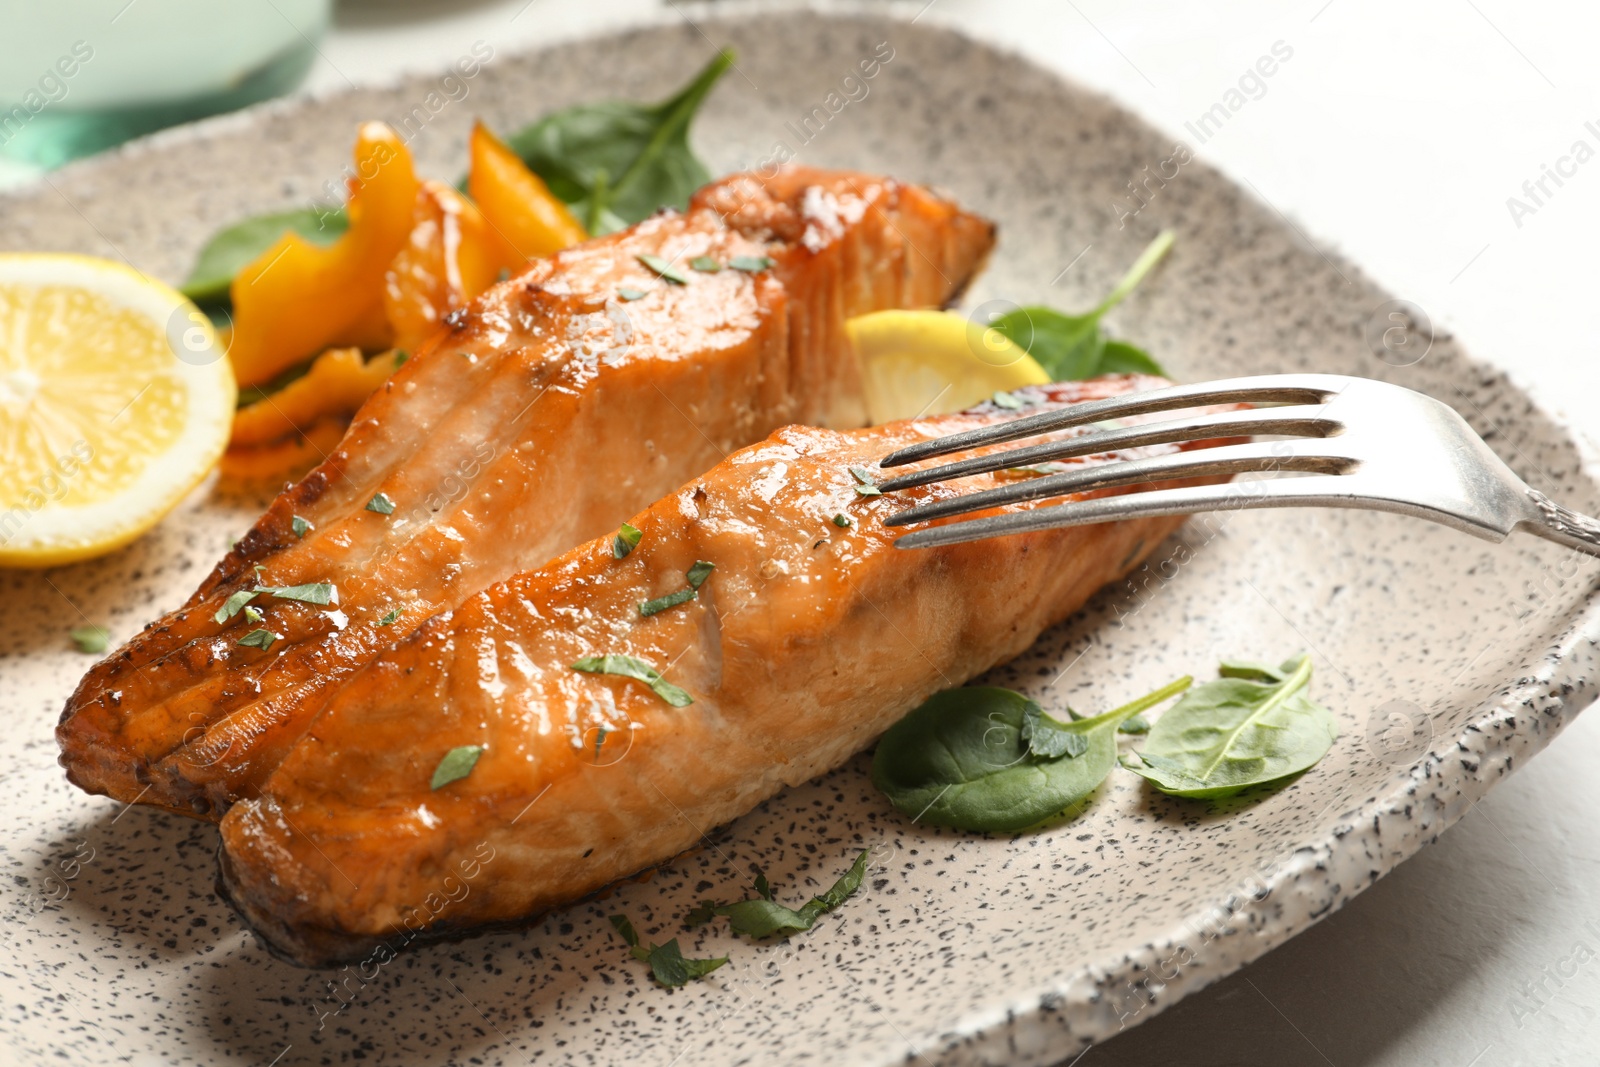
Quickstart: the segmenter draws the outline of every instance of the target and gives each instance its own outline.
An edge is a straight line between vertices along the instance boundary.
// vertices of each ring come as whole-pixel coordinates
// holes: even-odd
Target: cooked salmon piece
[[[238,802],[222,821],[221,885],[243,917],[279,954],[307,966],[392,951],[412,940],[529,918],[673,856],[775,793],[838,766],[921,701],[1018,654],[1101,587],[1137,567],[1183,520],[1167,516],[1048,531],[934,549],[896,550],[885,516],[956,491],[945,484],[878,497],[859,495],[852,465],[876,474],[875,461],[897,447],[1014,415],[990,403],[970,411],[848,432],[791,426],[732,456],[629,521],[643,533],[638,546],[619,560],[609,536],[579,546],[553,562],[490,587],[429,621],[350,679],[255,797]],[[1119,377],[1022,391],[1027,400],[1057,405],[1167,384],[1158,379]],[[432,787],[448,754],[481,749],[466,776]],[[988,488],[1009,477],[1003,472],[964,480],[963,489]]]
[[[993,242],[993,225],[918,187],[847,172],[786,169],[767,179],[738,174],[702,189],[684,213],[664,213],[619,233],[559,253],[485,293],[394,374],[364,406],[329,459],[284,492],[182,608],[163,617],[89,672],[67,704],[57,732],[68,777],[84,790],[213,818],[241,796],[253,796],[334,691],[385,647],[440,610],[603,532],[728,454],[793,421],[852,427],[866,422],[859,373],[842,331],[846,317],[885,308],[935,306],[950,302],[980,268]],[[279,588],[332,583],[330,605],[261,593],[245,609],[229,599],[258,587]]]

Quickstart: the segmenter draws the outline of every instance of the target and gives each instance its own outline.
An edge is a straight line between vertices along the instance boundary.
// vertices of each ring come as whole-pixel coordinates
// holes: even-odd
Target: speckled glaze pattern
[[[864,755],[824,778],[787,791],[658,871],[512,932],[415,949],[382,968],[304,971],[271,959],[213,893],[214,828],[76,793],[57,769],[51,727],[87,660],[66,636],[87,618],[121,639],[185,598],[263,502],[211,484],[136,545],[98,562],[39,573],[0,573],[0,703],[5,713],[4,1041],[7,1061],[429,1064],[1060,1063],[1238,968],[1345,903],[1443,831],[1595,697],[1596,563],[1530,537],[1495,546],[1400,517],[1344,512],[1241,512],[1192,522],[1143,569],[984,681],[1023,688],[1053,711],[1102,709],[1184,673],[1209,674],[1220,655],[1315,656],[1317,693],[1338,714],[1342,736],[1324,763],[1286,788],[1215,806],[1157,796],[1119,769],[1080,817],[1034,834],[980,837],[914,825],[873,793]],[[1504,375],[1471,361],[1443,335],[1411,366],[1369,346],[1369,323],[1389,297],[1334,253],[1311,246],[1276,214],[1196,159],[1122,226],[1127,181],[1173,154],[1174,144],[1107,101],[1007,55],[930,25],[797,11],[698,24],[741,55],[695,130],[716,171],[762,162],[781,140],[805,162],[886,172],[939,186],[1001,222],[1002,248],[967,304],[996,300],[1089,307],[1159,228],[1178,231],[1173,257],[1111,320],[1115,332],[1146,344],[1183,380],[1293,369],[1362,374],[1416,387],[1451,403],[1536,490],[1592,514],[1600,497],[1570,436]],[[391,87],[280,105],[161,136],[53,175],[51,184],[0,199],[0,246],[121,255],[159,276],[177,279],[211,230],[248,212],[302,203],[345,166],[356,121],[399,120],[438,83],[421,77]],[[660,26],[527,56],[496,56],[413,140],[423,172],[454,178],[474,114],[503,130],[578,99],[661,96],[709,55],[707,39],[670,13]],[[796,901],[827,885],[862,847],[875,853],[861,896],[786,945],[751,945],[714,926],[686,932],[678,920],[701,897],[741,894],[753,864]],[[605,921],[619,910],[657,942],[680,936],[686,955],[729,955],[722,971],[674,992],[657,988]],[[803,146],[791,128],[883,41],[894,49],[863,99],[851,101]]]

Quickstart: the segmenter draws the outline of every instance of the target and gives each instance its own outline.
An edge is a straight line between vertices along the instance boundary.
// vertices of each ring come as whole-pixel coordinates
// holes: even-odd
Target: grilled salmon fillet
[[[851,427],[866,422],[858,369],[842,332],[845,318],[883,308],[945,305],[980,268],[993,242],[993,225],[920,188],[860,174],[793,168],[766,179],[739,174],[701,189],[685,213],[668,213],[553,256],[484,294],[402,367],[362,408],[336,451],[302,481],[286,490],[182,608],[159,620],[89,672],[66,705],[57,733],[68,777],[84,790],[205,817],[256,791],[334,691],[389,643],[485,587],[599,534],[729,453],[792,421]],[[335,585],[335,610],[261,593],[250,606],[265,619],[216,616],[236,592],[325,582]],[[711,257],[723,270],[693,270],[697,257]]]
[[[951,494],[947,485],[870,498],[858,495],[850,466],[868,467],[894,448],[1012,415],[988,403],[971,411],[849,432],[791,426],[736,454],[632,519],[643,540],[619,560],[609,536],[581,545],[553,562],[499,583],[434,617],[351,679],[254,798],[237,803],[222,821],[221,886],[244,918],[278,953],[308,966],[395,950],[406,942],[529,917],[671,857],[783,788],[835,768],[922,700],[1016,655],[1105,584],[1137,566],[1183,519],[1164,517],[1057,530],[934,549],[898,551],[881,519],[897,510]],[[1032,399],[1059,405],[1167,383],[1148,377],[1041,386]],[[623,675],[573,669],[590,657],[633,656],[692,699]],[[442,758],[463,745],[483,750],[465,778],[430,787]],[[685,589],[699,560],[715,565],[693,598],[645,617],[640,604]],[[966,490],[1000,484],[1005,472],[967,479]]]

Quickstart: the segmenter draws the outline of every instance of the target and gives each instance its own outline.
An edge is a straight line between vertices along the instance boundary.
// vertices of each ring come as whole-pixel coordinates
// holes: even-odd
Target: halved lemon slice
[[[846,328],[860,361],[870,421],[875,424],[924,415],[960,411],[997,393],[1052,380],[1032,357],[994,328],[980,326],[956,312],[918,310],[890,310],[848,319]]]
[[[121,264],[85,256],[46,254],[0,254],[0,566],[48,566],[92,557],[123,546],[151,528],[207,474],[226,446],[237,395],[231,367],[208,319],[178,292]]]

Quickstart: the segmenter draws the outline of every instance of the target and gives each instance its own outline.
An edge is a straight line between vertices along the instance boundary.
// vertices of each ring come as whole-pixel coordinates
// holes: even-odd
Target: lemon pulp
[[[870,421],[875,424],[924,415],[960,411],[998,393],[1049,382],[1051,378],[1033,358],[997,330],[974,323],[958,313],[926,310],[891,310],[855,317],[845,324],[859,361]]]
[[[236,394],[231,369],[206,317],[174,290],[120,264],[80,255],[0,254],[0,565],[46,566],[94,556],[121,546],[149,529],[204,477],[226,445]]]

